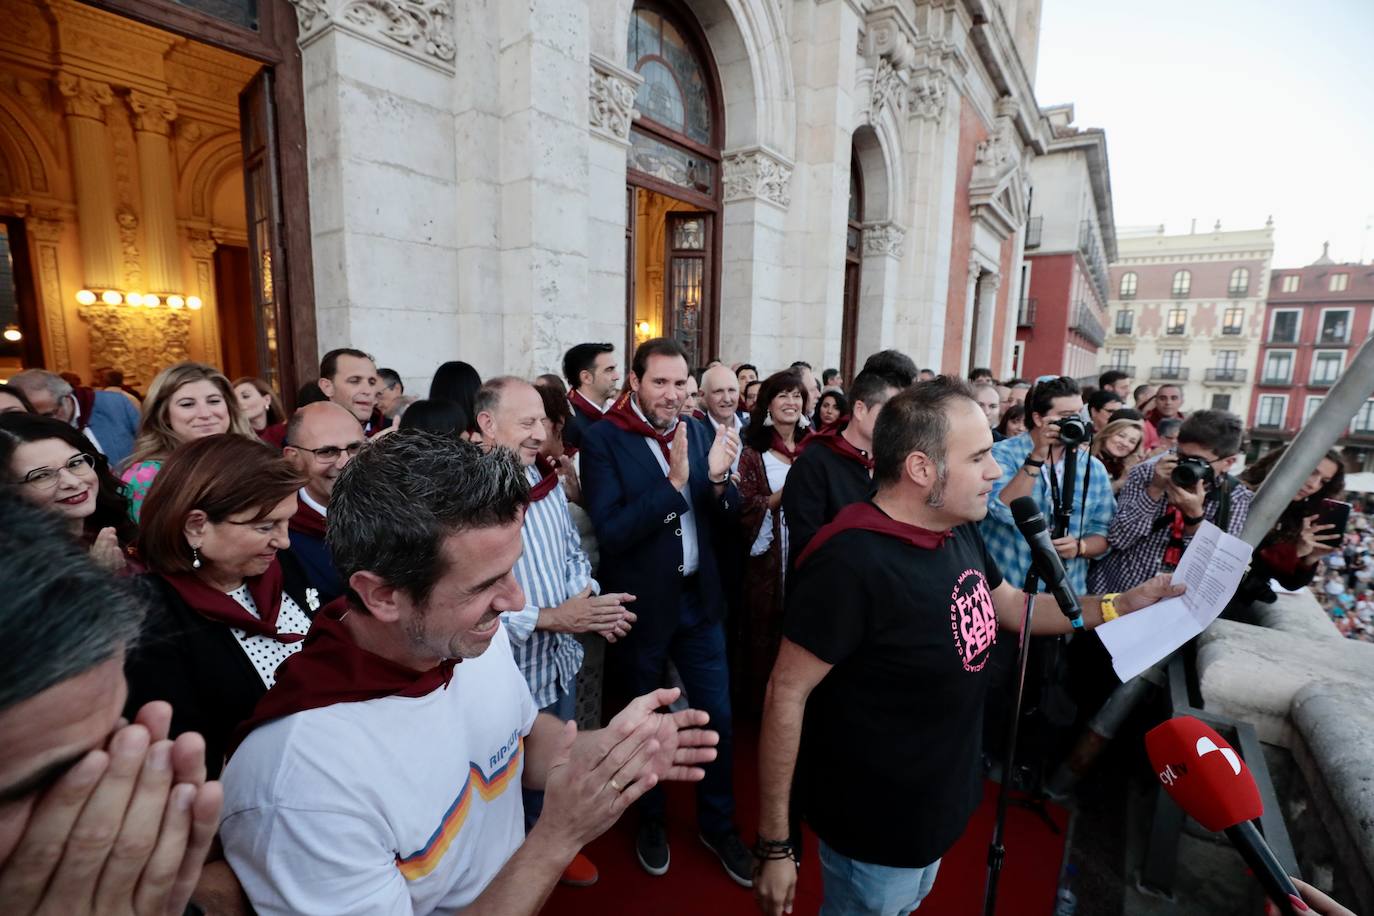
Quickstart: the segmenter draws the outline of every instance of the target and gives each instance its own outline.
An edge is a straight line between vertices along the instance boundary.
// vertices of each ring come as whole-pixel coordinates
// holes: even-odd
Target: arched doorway
[[[631,128],[627,167],[627,351],[650,337],[665,336],[677,340],[687,350],[693,367],[702,365],[716,353],[719,293],[722,117],[719,78],[699,24],[688,10],[674,3],[646,0],[635,5],[629,26],[625,64],[644,78],[634,103],[641,116]]]
[[[864,188],[857,147],[851,153],[849,192],[846,238],[846,252],[844,274],[842,331],[840,372],[847,385],[852,382],[855,374],[859,308],[863,252]]]

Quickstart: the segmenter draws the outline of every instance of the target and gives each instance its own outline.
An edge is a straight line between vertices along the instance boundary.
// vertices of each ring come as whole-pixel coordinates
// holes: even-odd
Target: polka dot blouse
[[[286,643],[261,635],[250,635],[240,628],[230,628],[233,634],[245,652],[267,688],[271,688],[275,682],[275,671],[280,664],[302,647],[303,641]],[[277,624],[278,632],[306,634],[311,620],[289,595],[283,593]],[[261,617],[247,585],[243,584],[228,595],[255,617]]]

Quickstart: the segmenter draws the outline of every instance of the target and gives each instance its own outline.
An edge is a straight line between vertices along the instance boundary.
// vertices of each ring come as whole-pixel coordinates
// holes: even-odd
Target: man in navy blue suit
[[[678,420],[687,395],[689,372],[687,353],[673,340],[658,337],[641,344],[634,354],[627,390],[601,421],[587,428],[583,436],[581,467],[583,498],[596,530],[600,553],[599,580],[606,591],[636,594],[639,620],[629,635],[610,649],[608,672],[621,689],[637,694],[661,685],[669,658],[675,664],[694,708],[705,710],[720,738],[718,754],[696,791],[700,839],[719,857],[729,876],[744,887],[752,886],[752,856],[741,842],[734,822],[729,687],[723,622],[725,599],[716,552],[717,526],[733,523],[738,510],[738,494],[729,472],[740,445],[735,429],[723,426],[711,433],[705,425]],[[670,863],[662,789],[654,789],[641,800],[641,820],[636,846],[639,862],[650,874],[664,875]]]

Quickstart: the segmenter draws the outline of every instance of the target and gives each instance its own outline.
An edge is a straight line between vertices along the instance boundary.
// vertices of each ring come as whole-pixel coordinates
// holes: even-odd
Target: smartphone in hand
[[[1330,530],[1323,532],[1321,540],[1329,544],[1339,544],[1343,539],[1348,525],[1352,507],[1350,503],[1331,499],[1324,499],[1317,515],[1316,524],[1333,526]]]

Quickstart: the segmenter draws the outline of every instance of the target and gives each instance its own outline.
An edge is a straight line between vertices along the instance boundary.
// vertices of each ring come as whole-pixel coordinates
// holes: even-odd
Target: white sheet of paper
[[[1096,631],[1111,655],[1115,672],[1124,681],[1145,671],[1199,634],[1220,614],[1235,592],[1249,564],[1252,550],[1248,544],[1224,532],[1210,522],[1204,521],[1192,539],[1173,575],[1174,581],[1186,584],[1188,590],[1181,596],[1166,600],[1098,627]]]

